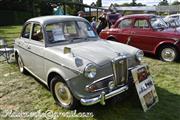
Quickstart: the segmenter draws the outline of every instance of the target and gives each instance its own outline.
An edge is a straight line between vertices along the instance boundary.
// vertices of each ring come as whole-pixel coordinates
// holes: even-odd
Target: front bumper
[[[126,85],[122,87],[111,92],[107,94],[106,95],[104,91],[102,91],[100,95],[96,97],[87,99],[82,98],[80,101],[82,105],[92,105],[100,102],[103,106],[105,104],[105,100],[106,100],[112,97],[122,93],[128,90],[128,85]]]

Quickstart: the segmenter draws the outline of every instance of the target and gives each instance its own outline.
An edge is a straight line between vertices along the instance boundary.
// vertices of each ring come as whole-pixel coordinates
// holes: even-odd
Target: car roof
[[[64,15],[52,15],[50,16],[44,16],[32,18],[26,21],[29,22],[39,22],[41,24],[48,24],[60,22],[65,21],[88,21],[84,19],[84,18],[76,16]]]
[[[124,18],[150,18],[155,16],[157,15],[151,14],[131,14],[133,15],[128,15],[122,17]]]

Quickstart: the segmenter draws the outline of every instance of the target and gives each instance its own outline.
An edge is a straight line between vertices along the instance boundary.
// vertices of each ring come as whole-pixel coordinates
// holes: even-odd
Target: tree
[[[134,3],[136,4],[132,3],[124,3],[120,5],[119,4],[115,4],[113,5],[117,7],[120,6],[147,6],[145,4],[139,3]]]
[[[134,6],[136,5],[136,0],[132,0],[132,4],[131,2],[132,6]]]
[[[162,0],[161,3],[160,1],[158,5],[161,6],[168,6],[169,5],[168,0]]]
[[[180,5],[180,2],[177,0],[173,2],[172,5]]]
[[[102,7],[102,0],[97,0],[96,5],[98,7]]]

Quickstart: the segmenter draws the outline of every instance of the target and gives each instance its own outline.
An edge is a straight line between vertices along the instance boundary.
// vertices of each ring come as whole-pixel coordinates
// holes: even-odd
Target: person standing
[[[96,18],[94,16],[92,19],[91,25],[96,32]]]
[[[105,11],[103,11],[103,13],[99,18],[100,22],[97,28],[97,30],[98,36],[100,32],[107,27],[107,15]]]
[[[79,17],[84,17],[85,13],[83,11],[79,11],[78,14]]]

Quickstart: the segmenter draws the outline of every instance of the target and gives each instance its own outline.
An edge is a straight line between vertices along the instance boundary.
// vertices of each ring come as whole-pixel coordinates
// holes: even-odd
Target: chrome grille
[[[114,74],[113,78],[115,85],[119,85],[127,83],[128,75],[128,62],[126,57],[124,56],[120,56],[120,57],[113,59],[112,62],[113,74]]]

